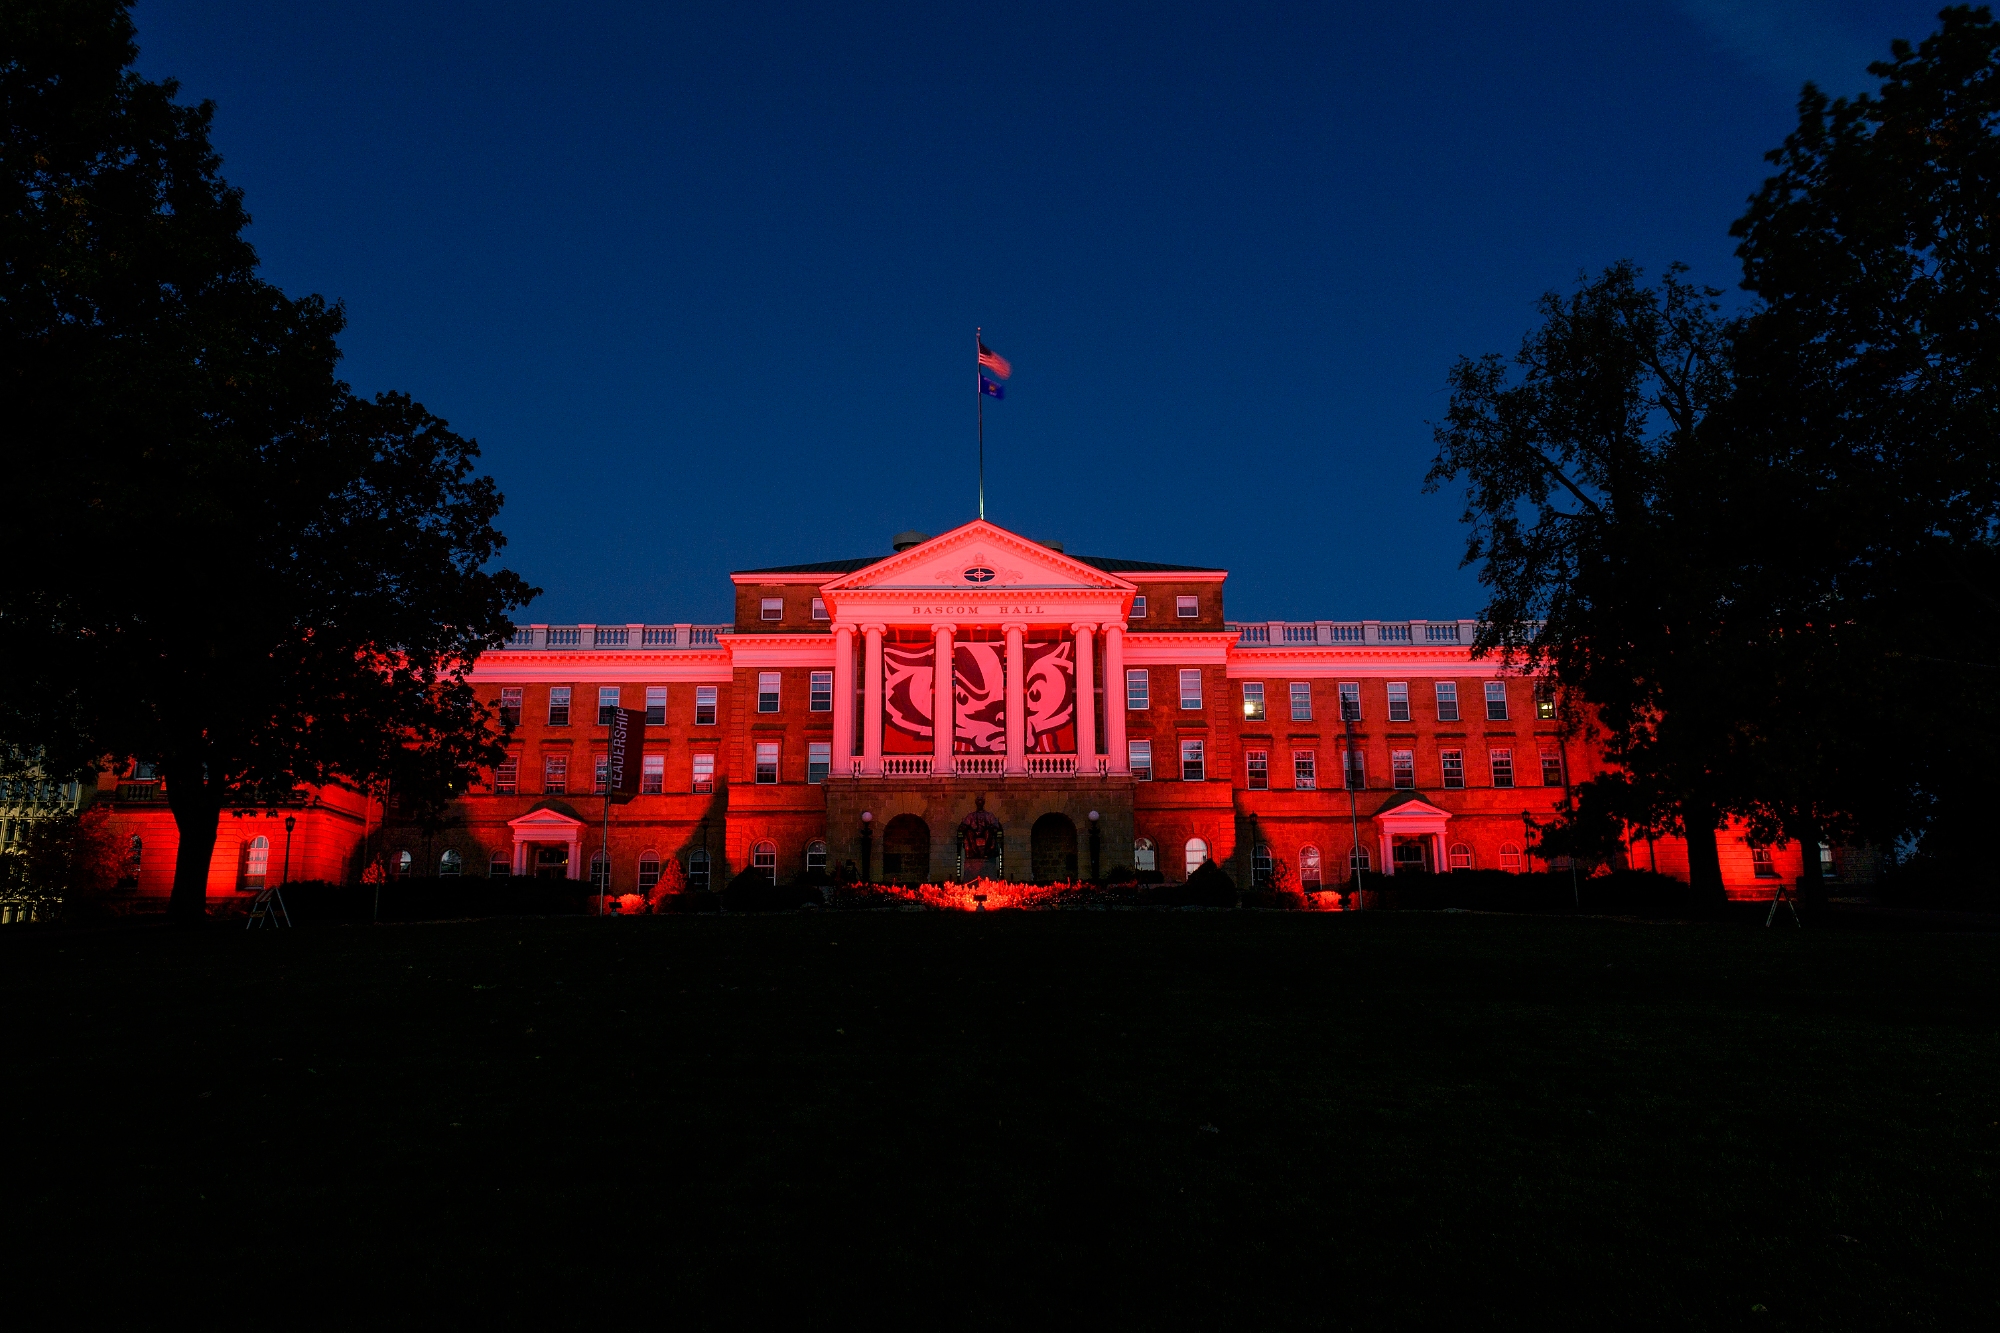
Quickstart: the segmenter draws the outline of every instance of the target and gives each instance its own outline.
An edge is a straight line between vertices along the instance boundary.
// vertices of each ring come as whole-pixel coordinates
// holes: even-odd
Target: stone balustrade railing
[[[593,625],[560,626],[539,624],[518,626],[503,648],[513,650],[623,649],[628,650],[653,650],[665,648],[711,648],[717,645],[717,635],[732,629],[730,625],[703,625],[681,623],[669,625]]]
[[[1238,633],[1240,646],[1250,648],[1300,646],[1396,646],[1462,648],[1472,645],[1478,621],[1466,619],[1446,621],[1391,621],[1365,620],[1356,622],[1316,621],[1227,622],[1227,628]]]

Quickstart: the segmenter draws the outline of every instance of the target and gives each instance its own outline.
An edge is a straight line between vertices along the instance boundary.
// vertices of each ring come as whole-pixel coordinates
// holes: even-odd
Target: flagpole
[[[975,357],[976,367],[975,394],[977,402],[978,437],[978,518],[984,521],[983,452],[983,387],[979,384],[978,371],[978,357],[982,342],[983,329],[976,327],[975,334]]]

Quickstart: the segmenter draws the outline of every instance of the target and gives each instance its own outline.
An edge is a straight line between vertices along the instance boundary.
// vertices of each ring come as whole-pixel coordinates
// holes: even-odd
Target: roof
[[[1213,567],[1078,555],[1067,557],[1110,574],[1135,573],[1222,573],[1227,572]],[[801,564],[733,571],[734,575],[784,575],[822,573],[833,575],[851,574],[890,557],[885,555],[851,559],[818,561]]]
[[[775,575],[812,573],[843,574],[852,573],[888,558],[886,555],[841,560],[819,561],[793,565],[733,571],[733,574],[744,575],[770,574]]]

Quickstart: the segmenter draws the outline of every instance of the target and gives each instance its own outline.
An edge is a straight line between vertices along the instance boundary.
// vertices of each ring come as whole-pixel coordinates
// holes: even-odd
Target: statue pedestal
[[[979,858],[967,854],[963,863],[963,882],[969,883],[982,879],[998,879],[1000,875],[1000,860],[996,857]]]

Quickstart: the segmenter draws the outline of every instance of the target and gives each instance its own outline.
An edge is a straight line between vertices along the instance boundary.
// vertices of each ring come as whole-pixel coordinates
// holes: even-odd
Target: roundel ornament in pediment
[[[963,578],[965,582],[975,584],[983,584],[992,582],[995,577],[995,572],[990,566],[976,564],[967,568],[963,572]]]

